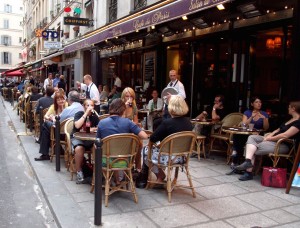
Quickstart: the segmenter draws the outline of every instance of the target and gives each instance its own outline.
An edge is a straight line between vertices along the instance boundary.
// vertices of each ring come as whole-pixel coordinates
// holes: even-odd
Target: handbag
[[[263,171],[261,180],[261,184],[264,186],[270,187],[281,188],[285,188],[286,186],[286,178],[287,170],[284,168],[265,167],[263,167]]]

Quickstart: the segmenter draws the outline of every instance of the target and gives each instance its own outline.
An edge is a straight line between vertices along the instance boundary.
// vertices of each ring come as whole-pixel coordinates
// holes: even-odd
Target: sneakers
[[[246,170],[253,167],[253,166],[250,159],[246,159],[245,162],[240,165],[236,166],[235,169],[242,171],[242,170]]]
[[[252,172],[245,172],[244,175],[239,178],[240,181],[245,181],[252,180],[253,179],[253,175]]]
[[[78,171],[77,174],[76,184],[80,184],[83,183],[84,179],[84,176],[82,171]]]

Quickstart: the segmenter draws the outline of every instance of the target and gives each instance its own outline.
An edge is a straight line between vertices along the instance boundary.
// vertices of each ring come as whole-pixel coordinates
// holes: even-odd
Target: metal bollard
[[[29,119],[30,123],[29,121],[29,127],[31,133],[33,130],[33,117],[32,113],[33,115],[32,110],[32,103],[30,100],[30,106]]]
[[[100,226],[102,223],[102,143],[101,139],[97,138],[95,142],[96,147],[95,156],[95,160],[94,164],[95,166],[95,191],[94,210],[94,225]]]
[[[56,162],[56,171],[60,171],[60,116],[57,115],[55,118],[56,119],[55,126],[55,146]]]
[[[39,139],[41,139],[41,134],[43,126],[43,108],[41,105],[39,108],[39,118],[40,130],[40,134]]]

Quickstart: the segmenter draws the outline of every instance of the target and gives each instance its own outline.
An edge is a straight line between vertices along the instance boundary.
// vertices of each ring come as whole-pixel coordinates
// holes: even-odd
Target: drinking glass
[[[254,127],[254,124],[252,123],[250,123],[248,127],[250,131],[252,131]]]

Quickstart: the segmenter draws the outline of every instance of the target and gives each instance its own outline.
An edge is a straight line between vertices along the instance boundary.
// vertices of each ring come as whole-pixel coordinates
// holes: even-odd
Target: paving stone
[[[205,186],[215,185],[222,184],[222,182],[220,182],[220,181],[213,178],[198,178],[194,180]]]
[[[235,185],[240,187],[246,190],[251,192],[264,191],[271,189],[271,188],[263,186],[262,186],[260,181],[261,181],[260,177],[256,176],[253,180],[247,181],[239,181],[234,183]]]
[[[154,198],[161,204],[166,206],[178,204],[187,203],[198,201],[202,201],[206,199],[196,193],[196,198],[193,198],[191,190],[177,188],[172,191],[172,193],[171,204],[168,200],[168,198],[167,191],[162,189],[156,189],[154,194],[151,196]]]
[[[300,216],[300,205],[295,205],[291,206],[283,208],[282,209],[294,215],[299,216]]]
[[[232,228],[232,226],[222,221],[215,221],[217,222],[212,222],[203,224],[203,223],[190,226],[187,227],[190,228]]]
[[[215,185],[196,188],[196,192],[208,199],[224,197],[239,194],[245,193],[249,192],[245,190],[229,183],[224,183],[226,184]]]
[[[221,175],[219,173],[207,168],[208,167],[197,167],[199,168],[194,168],[190,170],[190,172],[193,178],[197,178],[210,177]]]
[[[134,203],[133,195],[130,193],[124,193],[120,192],[113,194],[109,199],[109,204],[110,202],[112,203],[118,207],[122,212],[139,211],[150,208],[158,207],[162,205],[151,195],[144,195],[138,196],[138,203]]]
[[[192,179],[193,186],[196,188],[198,187],[205,186],[194,179]],[[176,182],[179,184],[184,185],[189,185],[189,184],[188,180],[180,180]]]
[[[212,177],[212,178],[224,183],[227,183],[238,182],[239,175],[222,175],[220,176]]]
[[[209,218],[208,218],[204,215],[198,211],[188,205],[184,204],[180,205],[176,205],[163,207],[144,210],[144,213],[150,218],[158,225],[161,227],[179,227],[185,225],[194,224],[196,223],[209,221]]]
[[[229,172],[231,171],[230,166],[228,165],[220,164],[222,165],[218,164],[220,165],[214,165],[216,166],[210,165],[209,164],[208,168],[219,173],[224,175]]]
[[[292,192],[292,194],[290,191],[290,194],[286,194],[285,192],[285,188],[274,188],[274,189],[267,191],[266,192],[275,196],[279,197],[292,203],[295,203],[300,204],[300,191],[296,192]]]
[[[40,182],[43,187],[43,189],[46,195],[50,196],[54,195],[58,195],[69,194],[68,190],[65,188],[61,181],[56,178],[52,179],[41,179]]]
[[[240,200],[234,197],[224,197],[226,198],[221,198],[208,200],[192,203],[189,204],[209,217],[215,220],[218,219],[226,218],[240,215],[252,213],[259,211],[259,209]]]
[[[116,227],[124,227],[133,228],[131,227],[140,228],[151,228],[156,227],[154,223],[147,218],[143,213],[139,212],[131,212],[127,213],[118,214],[110,215],[104,215],[102,218],[102,223],[103,221],[102,227],[104,228],[111,227],[115,228]]]
[[[300,226],[300,221],[298,222],[289,223],[284,225],[274,226],[277,228],[299,228]]]
[[[72,181],[65,181],[64,183],[66,187],[70,192],[71,193],[73,194],[74,193],[89,192],[91,187],[90,185],[86,184],[76,184],[76,181],[74,180]]]
[[[291,205],[291,203],[287,201],[264,192],[254,192],[256,193],[251,193],[237,196],[237,198],[238,198],[261,209],[264,210],[268,210],[280,207],[285,207],[283,206]]]
[[[275,221],[278,223],[286,224],[284,223],[286,223],[295,221],[300,220],[300,218],[289,213],[280,209],[275,209],[273,210],[262,212],[262,214]]]
[[[86,202],[82,202],[78,203],[79,208],[84,212],[87,217],[94,217],[94,210],[95,206],[94,201],[84,201]],[[102,215],[115,214],[120,214],[121,212],[121,210],[114,204],[109,201],[108,207],[105,207],[104,202],[104,198],[102,201]]]
[[[199,161],[197,159],[193,159],[193,157],[190,161],[189,166],[192,168],[196,168],[204,166],[209,166],[212,164],[209,162],[205,159],[200,158],[202,159]]]
[[[93,201],[95,197],[95,195],[89,192],[82,192],[78,193],[75,193],[71,195],[74,197],[75,201],[79,203],[82,202],[89,201]]]
[[[234,218],[226,219],[226,221],[236,227],[241,227],[245,228],[250,227],[248,228],[255,227],[268,227],[276,225],[278,223],[268,218],[267,217],[257,213],[253,214],[241,216]]]

